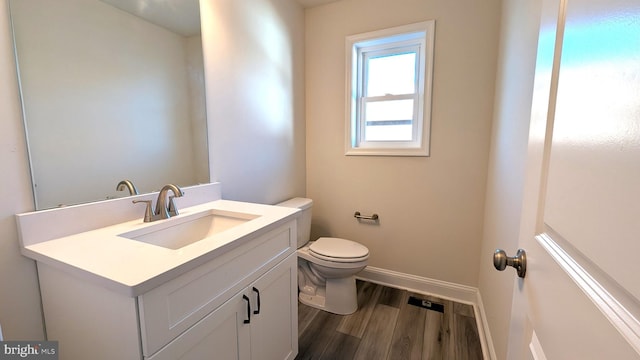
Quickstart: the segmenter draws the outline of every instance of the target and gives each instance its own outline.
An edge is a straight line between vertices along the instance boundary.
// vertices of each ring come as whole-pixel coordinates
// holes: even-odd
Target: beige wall
[[[206,2],[210,9],[216,7],[215,20],[210,10],[205,33],[216,38],[207,42],[206,54],[210,155],[212,167],[212,179],[222,180],[224,197],[261,202],[275,202],[288,197],[305,195],[304,134],[304,55],[303,51],[304,13],[299,5],[288,0],[211,0]],[[7,340],[43,339],[43,332],[35,265],[19,253],[14,214],[32,210],[33,204],[19,102],[6,2],[0,0],[0,104],[0,165],[2,172],[0,219],[0,323]]]
[[[20,255],[19,250],[14,214],[34,209],[30,184],[25,141],[19,102],[14,60],[12,56],[12,41],[10,37],[7,7],[7,2],[0,0],[0,64],[0,166],[2,170],[2,186],[0,186],[0,242],[0,323],[6,340],[44,339],[35,264]]]
[[[210,40],[204,44],[209,140],[213,180],[222,182],[223,197],[228,199],[268,203],[275,203],[286,198],[305,195],[304,47],[304,10],[292,0],[219,0],[206,2],[202,12],[203,19],[212,25],[203,31],[203,36]]]
[[[521,209],[523,197],[524,176],[535,65],[540,8],[540,0],[534,1],[504,1],[502,11],[500,46],[490,158],[488,172],[483,240],[480,255],[480,273],[479,286],[496,353],[498,359],[505,359],[509,337],[509,324],[511,312],[513,288],[517,278],[512,268],[502,272],[496,271],[493,267],[491,255],[496,248],[502,248],[511,256],[515,255],[518,243]]]
[[[498,43],[500,1],[390,0],[344,0],[306,10],[307,195],[314,200],[313,237],[328,235],[352,239],[370,247],[370,265],[390,270],[477,287],[489,147]],[[436,19],[436,27],[431,146],[431,156],[427,158],[385,157],[344,157],[345,55],[345,36],[421,21]],[[366,214],[379,213],[380,225],[360,224],[352,217],[355,210]]]

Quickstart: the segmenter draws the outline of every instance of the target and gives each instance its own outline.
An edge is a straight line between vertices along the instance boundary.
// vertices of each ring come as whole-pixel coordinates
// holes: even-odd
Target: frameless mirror
[[[14,35],[16,55],[36,206],[37,210],[130,195],[127,191],[117,191],[116,186],[122,180],[131,180],[141,193],[155,191],[168,183],[185,186],[209,182],[202,46],[198,0],[8,0]]]

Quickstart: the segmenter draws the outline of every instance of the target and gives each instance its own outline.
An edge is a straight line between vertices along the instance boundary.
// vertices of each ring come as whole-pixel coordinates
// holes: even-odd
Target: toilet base
[[[351,276],[346,278],[330,279],[326,279],[326,287],[318,287],[315,294],[311,295],[300,292],[299,297],[300,302],[306,305],[329,312],[341,315],[348,315],[354,313],[357,309],[357,293],[355,276]]]

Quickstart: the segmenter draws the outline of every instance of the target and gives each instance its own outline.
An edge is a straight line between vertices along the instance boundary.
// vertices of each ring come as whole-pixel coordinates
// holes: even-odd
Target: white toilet
[[[357,310],[357,295],[355,275],[366,267],[369,254],[368,248],[356,242],[338,238],[322,237],[315,241],[310,242],[311,212],[312,200],[305,198],[294,198],[278,204],[279,206],[302,209],[298,216],[297,231],[298,277],[299,299],[302,303],[322,310],[342,315],[351,314]]]

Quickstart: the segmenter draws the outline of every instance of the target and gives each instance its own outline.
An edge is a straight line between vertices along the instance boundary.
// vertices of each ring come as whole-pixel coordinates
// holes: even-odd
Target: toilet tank
[[[304,198],[293,198],[277,204],[275,205],[292,208],[297,208],[301,210],[297,218],[297,248],[300,248],[308,242],[310,238],[311,222],[312,212],[311,208],[313,203],[312,199]]]

